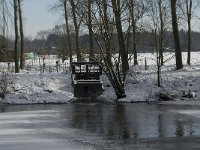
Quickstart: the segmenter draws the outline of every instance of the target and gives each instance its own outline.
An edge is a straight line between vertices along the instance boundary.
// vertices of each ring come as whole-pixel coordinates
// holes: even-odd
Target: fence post
[[[45,66],[46,66],[44,62],[43,64],[43,74],[45,71]]]
[[[59,67],[58,69],[59,66],[59,63],[57,59],[56,64],[56,66],[57,74],[59,70],[58,71]]]
[[[147,61],[145,56],[145,70],[149,69],[147,67]]]

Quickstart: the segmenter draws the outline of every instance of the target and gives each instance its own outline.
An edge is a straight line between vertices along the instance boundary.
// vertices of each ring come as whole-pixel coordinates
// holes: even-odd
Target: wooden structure
[[[100,79],[100,75],[102,74],[102,70],[98,63],[92,62],[72,62],[72,66],[71,64],[72,70],[72,83],[74,90],[74,96],[77,97],[96,97],[102,94],[102,82]]]

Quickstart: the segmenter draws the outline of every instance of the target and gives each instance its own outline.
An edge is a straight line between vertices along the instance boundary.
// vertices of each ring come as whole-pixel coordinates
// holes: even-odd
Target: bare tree
[[[124,82],[126,74],[123,74],[127,71],[120,69],[121,59],[117,59],[114,55],[112,58],[112,54],[111,51],[113,48],[112,42],[113,38],[114,31],[116,27],[116,25],[112,23],[114,19],[111,11],[108,7],[110,1],[106,0],[96,0],[97,7],[98,9],[98,13],[95,17],[94,23],[93,30],[94,37],[99,47],[101,52],[100,54],[101,60],[99,63],[103,69],[105,73],[109,79],[115,91],[116,95],[118,99],[125,97],[126,97],[125,89],[124,86]],[[98,58],[94,58],[95,61],[98,61]]]
[[[176,10],[177,4],[177,0],[170,0],[171,4],[171,10],[172,22],[173,34],[174,38],[175,50],[176,66],[177,69],[179,69],[183,68],[182,57],[182,52],[180,43],[179,34],[178,26],[177,17],[177,13],[176,15],[177,9]]]
[[[89,43],[89,60],[92,61],[92,59],[94,56],[94,45],[93,34],[92,30],[93,26],[93,15],[95,15],[95,14],[94,10],[93,12],[94,0],[83,0],[81,1],[80,2],[80,3],[82,7],[80,8],[79,8],[78,12],[77,12],[80,18],[82,18],[83,22],[82,24],[86,26],[88,30],[89,40],[88,45]]]
[[[51,11],[55,11],[56,12],[60,11],[64,14],[64,18],[63,16],[65,23],[65,35],[63,35],[67,38],[65,39],[67,43],[67,51],[65,50],[64,49],[63,54],[69,54],[70,65],[71,67],[71,62],[73,61],[72,56],[72,41],[71,37],[72,35],[70,25],[70,21],[69,21],[71,16],[70,14],[71,12],[70,7],[71,9],[71,4],[69,0],[58,0],[50,7],[51,9]],[[65,55],[64,57],[63,55],[63,61],[64,59]],[[61,42],[65,43],[64,41]]]
[[[148,8],[149,8],[148,14],[149,22],[148,20],[149,27],[152,32],[153,38],[153,49],[155,49],[156,53],[157,78],[157,82],[158,86],[161,86],[161,68],[165,61],[164,62],[164,58],[163,54],[165,45],[166,45],[166,41],[163,39],[167,39],[167,37],[165,33],[168,28],[169,28],[170,24],[169,11],[167,6],[169,6],[169,4],[168,0],[152,0],[150,4],[149,2]]]
[[[90,59],[94,57],[94,49],[93,51],[94,45],[93,47],[94,43],[93,45],[93,39],[92,24],[92,11],[91,13],[92,9],[91,6],[92,8],[92,0],[87,0],[88,5],[87,9],[88,8],[87,14],[88,16],[88,23],[89,37],[90,41],[89,39],[90,43],[89,41],[90,45]]]
[[[185,1],[186,5],[187,18],[188,28],[188,51],[187,64],[190,65],[191,61],[191,23],[192,9],[192,0],[187,0]]]
[[[19,33],[18,28],[19,30],[18,25],[18,10],[19,6],[17,5],[19,5],[17,0],[13,0],[14,8],[14,19],[15,33],[15,43],[14,50],[15,64],[15,72],[18,73],[19,73],[19,57],[18,53],[19,47],[18,49],[19,44],[18,46],[19,38]]]
[[[102,21],[102,25],[100,26],[101,32],[104,36],[104,40],[106,49],[106,59],[109,67],[110,65],[111,67],[112,62],[111,61],[111,32],[109,31],[112,31],[111,27],[109,25],[108,9],[108,7],[107,0],[102,0],[102,3],[99,3],[99,8]],[[102,11],[101,9],[102,6]]]
[[[163,48],[164,36],[164,17],[163,19],[164,14],[162,13],[164,13],[163,9],[164,9],[162,4],[162,0],[158,0],[157,4],[158,3],[159,12],[160,26],[159,41],[159,51],[160,63],[162,66],[164,62],[163,58],[163,54],[164,46]]]
[[[46,43],[47,44],[52,45],[49,47],[56,47],[57,50],[55,50],[59,52],[58,53],[59,58],[62,58],[62,62],[64,62],[65,61],[67,56],[68,56],[69,52],[67,46],[68,48],[67,32],[66,25],[64,24],[60,24],[62,25],[55,25],[55,27],[50,31],[51,33],[48,37]]]
[[[137,65],[138,64],[137,55],[137,45],[136,38],[137,40],[136,33],[136,29],[137,31],[136,27],[137,29],[136,23],[135,10],[136,0],[130,0],[129,9],[130,14],[131,18],[132,26],[133,34],[132,32],[133,36],[133,47],[134,61],[134,65]]]
[[[155,0],[157,1],[152,1],[152,3],[148,6],[150,7],[149,16],[151,23],[150,21],[151,26],[152,34],[154,38],[153,39],[153,46],[156,51],[156,55],[157,73],[157,83],[160,88],[161,84],[161,65],[162,61],[161,61],[163,56],[160,49],[163,46],[159,44],[162,44],[163,36],[163,22],[162,17],[164,17],[159,15],[162,15],[160,11],[161,11],[161,1],[159,0]]]
[[[134,65],[137,65],[138,63],[137,53],[138,49],[137,51],[137,47],[139,40],[139,28],[140,26],[138,25],[139,19],[140,21],[143,17],[147,9],[147,7],[145,5],[144,0],[129,0],[125,3],[127,3],[128,14],[130,15],[130,29],[132,32],[132,42],[129,43],[133,45],[132,51],[134,59]]]
[[[187,0],[180,0],[179,5],[179,7],[181,11],[181,16],[182,14],[181,19],[185,20],[187,24],[187,32],[188,30],[187,39],[187,53],[188,51],[187,60],[187,64],[190,65],[191,63],[191,52],[192,44],[191,35],[192,25],[191,27],[192,18],[194,17],[195,11],[198,9],[196,9],[199,5],[200,4],[199,1]]]
[[[63,1],[64,11],[65,21],[67,33],[67,37],[68,47],[70,58],[70,65],[71,67],[72,58],[72,54],[71,39],[70,37],[71,33],[69,27],[69,18],[68,20],[69,16],[68,10],[67,7],[67,0],[65,0]]]
[[[20,69],[22,69],[23,71],[24,67],[25,60],[24,55],[24,39],[23,24],[22,9],[21,10],[22,0],[18,0],[18,5],[19,9],[18,7],[19,17],[19,23],[20,37],[20,44],[21,42],[20,47],[20,51],[21,49],[20,54]]]
[[[79,42],[79,27],[80,27],[78,23],[77,16],[77,11],[78,3],[76,0],[76,4],[74,0],[70,0],[71,7],[73,20],[75,31],[75,38],[76,36],[75,40],[76,39],[75,41],[76,45],[75,43],[76,47],[77,57],[77,61],[80,61],[81,59],[80,49]]]
[[[121,58],[122,62],[122,69],[125,76],[126,72],[129,70],[128,55],[128,51],[127,53],[124,41],[124,37],[122,28],[121,15],[121,7],[120,0],[111,0],[112,2],[112,6],[115,17],[115,20],[117,32],[118,38],[119,50],[119,54]]]
[[[7,39],[8,33],[8,18],[12,18],[12,16],[9,9],[8,5],[9,5],[8,1],[4,0],[1,0],[0,3],[0,23],[1,21],[0,26],[1,32],[0,32],[2,36],[1,43],[0,47],[4,49],[7,49],[8,47],[8,37]]]

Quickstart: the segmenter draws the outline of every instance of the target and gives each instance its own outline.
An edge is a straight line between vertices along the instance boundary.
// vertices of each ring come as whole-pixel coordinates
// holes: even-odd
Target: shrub
[[[0,96],[3,100],[5,97],[5,96],[8,92],[8,86],[12,84],[12,79],[11,75],[7,72],[2,72],[2,74],[0,76]]]

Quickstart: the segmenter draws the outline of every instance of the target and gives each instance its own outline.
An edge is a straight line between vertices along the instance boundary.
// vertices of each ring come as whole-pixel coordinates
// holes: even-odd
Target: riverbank
[[[180,103],[184,101],[185,102],[190,103],[190,101],[199,101],[200,91],[199,93],[200,80],[200,76],[198,71],[189,69],[190,68],[185,68],[178,71],[176,70],[169,70],[162,73],[162,87],[157,86],[157,81],[156,72],[145,72],[136,74],[136,71],[129,72],[125,85],[127,97],[123,99],[117,100],[120,102],[145,102],[166,101],[169,103],[176,102]],[[46,73],[42,74],[30,73],[25,73],[21,74],[11,74],[12,82],[8,88],[8,93],[6,94],[4,99],[1,99],[1,102],[11,104],[30,104],[63,103],[67,103],[73,99],[73,90],[71,85],[71,81],[70,74],[64,73]],[[102,78],[104,89],[104,93],[98,98],[109,101],[116,101],[116,96],[112,87],[110,83],[107,78],[103,74]]]
[[[123,99],[117,100],[120,102],[129,102],[127,103],[136,102],[154,102],[167,101],[168,103],[173,102],[179,102],[177,103],[185,102],[189,103],[193,101],[196,102],[200,101],[200,66],[196,64],[189,66],[184,66],[184,69],[176,70],[174,66],[174,62],[170,61],[162,67],[161,76],[161,87],[157,87],[157,78],[156,67],[152,60],[150,60],[146,69],[143,63],[139,61],[139,65],[135,66],[131,66],[130,70],[127,75],[127,78],[125,84],[125,89],[127,97]],[[65,62],[60,68],[59,73],[50,71],[56,63],[57,59],[55,58],[51,58],[46,61],[48,67],[43,74],[39,68],[37,59],[35,62],[31,61],[28,64],[32,64],[32,69],[29,65],[29,71],[24,71],[18,74],[9,73],[9,80],[11,84],[8,85],[8,90],[6,94],[4,99],[0,99],[2,103],[15,104],[31,104],[62,103],[68,103],[74,98],[73,93],[73,89],[71,85],[71,75],[66,70],[68,63]],[[101,78],[103,82],[104,92],[99,98],[105,101],[111,101],[115,102],[116,96],[111,84],[106,76],[102,74]],[[151,58],[153,54],[144,54],[138,58],[139,60],[143,60],[148,57]],[[200,57],[200,53],[193,53],[193,61],[198,61],[197,57]]]
[[[69,76],[64,73],[50,73],[52,74],[47,73],[43,74],[30,73],[26,73],[24,74],[12,74],[10,75],[12,79],[12,84],[10,84],[8,88],[8,92],[5,96],[5,98],[1,100],[3,103],[14,104],[40,104],[45,103],[43,104],[50,103],[67,103],[71,98],[72,100],[73,96],[71,84]]]

